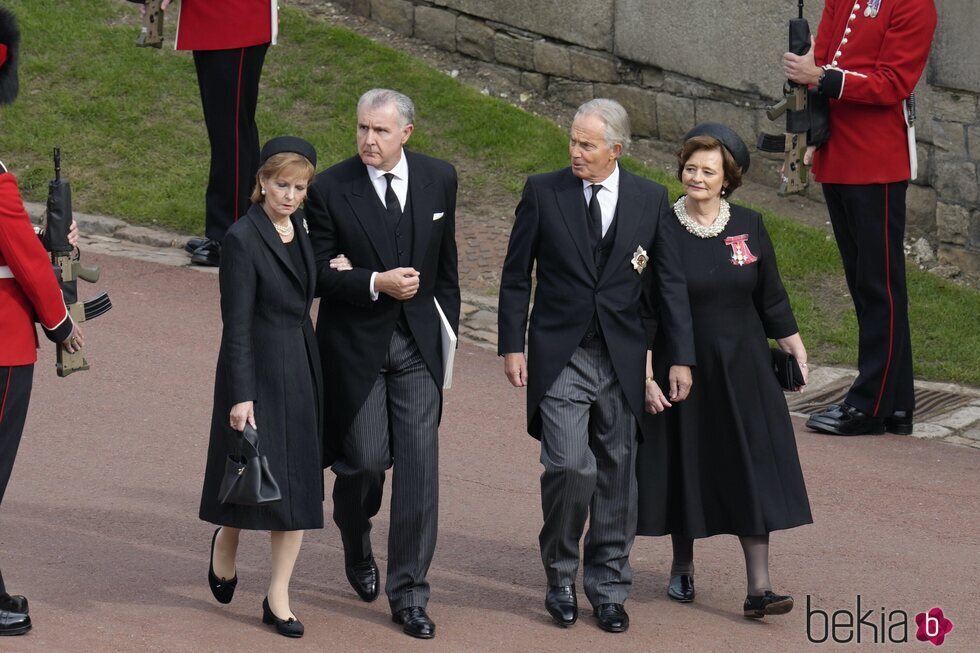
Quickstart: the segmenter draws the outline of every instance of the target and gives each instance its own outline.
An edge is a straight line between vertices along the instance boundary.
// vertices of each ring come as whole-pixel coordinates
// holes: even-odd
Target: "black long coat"
[[[590,239],[582,181],[568,169],[532,176],[527,181],[517,212],[502,273],[498,310],[499,354],[523,352],[531,291],[531,269],[537,264],[533,312],[530,316],[527,407],[528,433],[540,438],[539,402],[573,355],[596,313],[618,380],[638,422],[644,415],[645,355],[657,326],[643,320],[653,314],[642,309],[653,294],[660,298],[659,328],[667,335],[669,347],[665,357],[670,365],[694,365],[695,359],[686,286],[673,241],[677,225],[668,205],[666,188],[620,169],[620,184],[614,241],[606,264],[599,277]],[[649,263],[640,274],[632,262],[640,247],[647,254]]]
[[[404,149],[409,169],[408,200],[413,218],[413,235],[410,265],[420,272],[420,286],[415,297],[402,303],[382,293],[376,302],[370,299],[371,274],[399,267],[385,224],[389,218],[370,180],[366,166],[356,155],[318,174],[308,193],[306,212],[318,267],[318,289],[321,299],[316,330],[322,355],[325,384],[325,439],[328,458],[338,455],[342,439],[378,377],[402,307],[417,346],[438,388],[442,389],[443,369],[440,320],[433,299],[438,301],[454,332],[458,332],[460,300],[455,237],[456,171],[449,163]],[[329,260],[343,252],[353,263],[353,270],[340,272],[329,268]]]
[[[211,432],[200,510],[201,519],[220,525],[259,530],[296,530],[323,527],[323,460],[320,423],[320,400],[322,396],[318,349],[310,314],[315,287],[314,254],[300,212],[291,217],[305,266],[296,271],[285,247],[261,206],[253,204],[245,215],[229,229],[222,245],[220,281],[223,330],[216,371]],[[240,434],[229,426],[229,411],[235,403],[253,400],[261,453],[267,456],[271,472],[282,490],[283,501],[258,507],[221,504],[217,497],[228,453],[237,451]]]

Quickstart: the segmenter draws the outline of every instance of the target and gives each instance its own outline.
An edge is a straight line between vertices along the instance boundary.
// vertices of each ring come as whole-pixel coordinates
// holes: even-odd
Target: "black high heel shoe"
[[[208,575],[209,586],[213,595],[218,602],[224,604],[230,603],[233,597],[238,581],[237,574],[231,579],[219,578],[215,575],[213,567],[213,560],[214,548],[217,535],[221,528],[215,530],[212,540]]]
[[[788,613],[792,610],[794,603],[792,596],[784,595],[777,595],[767,589],[762,596],[747,595],[743,607],[743,613],[746,618],[759,619],[769,615],[780,615]]]
[[[294,638],[299,638],[304,635],[305,629],[302,622],[294,618],[290,618],[286,620],[281,619],[272,613],[268,603],[268,599],[266,596],[263,601],[263,623],[275,626],[278,633],[284,636]]]

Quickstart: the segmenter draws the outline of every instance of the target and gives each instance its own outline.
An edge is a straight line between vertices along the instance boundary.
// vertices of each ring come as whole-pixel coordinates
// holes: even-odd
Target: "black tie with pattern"
[[[402,214],[402,210],[395,192],[392,186],[393,173],[384,173],[387,185],[385,195],[385,201],[387,212],[395,225],[399,222]]]
[[[603,187],[597,184],[590,185],[592,192],[588,207],[591,218],[591,226],[593,239],[597,244],[602,240],[602,218],[600,205],[597,197],[598,193]]]

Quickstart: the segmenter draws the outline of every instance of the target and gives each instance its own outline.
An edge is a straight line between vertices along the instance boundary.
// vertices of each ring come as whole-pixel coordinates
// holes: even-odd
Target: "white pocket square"
[[[437,212],[439,213],[434,213],[432,218],[434,222],[435,221],[441,219],[444,217],[444,212]]]

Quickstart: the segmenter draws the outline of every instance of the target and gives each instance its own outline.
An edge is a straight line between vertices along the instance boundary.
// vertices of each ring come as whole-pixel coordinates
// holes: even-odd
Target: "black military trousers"
[[[255,118],[260,78],[268,43],[242,48],[193,52],[205,121],[211,148],[210,170],[206,196],[205,234],[209,238],[220,241],[229,227],[247,210],[258,167],[259,147],[259,136]]]
[[[1,505],[12,470],[26,419],[32,387],[34,364],[18,366],[0,366],[0,505]],[[6,591],[1,573],[0,575],[0,594]]]
[[[907,180],[898,183],[860,185],[838,184],[823,184],[823,191],[842,260],[847,283],[855,307],[859,329],[858,376],[847,394],[846,402],[868,414],[885,418],[897,410],[914,410],[912,357],[909,328],[904,246]]]

